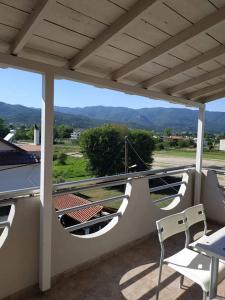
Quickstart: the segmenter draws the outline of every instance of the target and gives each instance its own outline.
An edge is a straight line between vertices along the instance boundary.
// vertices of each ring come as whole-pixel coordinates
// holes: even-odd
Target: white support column
[[[201,199],[201,187],[202,167],[203,152],[204,142],[204,135],[205,115],[205,105],[202,105],[201,109],[200,107],[199,109],[198,120],[197,139],[196,161],[196,166],[195,185],[194,204],[199,204]]]
[[[39,286],[41,291],[45,291],[51,288],[51,254],[52,226],[52,171],[53,149],[53,130],[54,108],[54,73],[44,73],[42,80],[42,108],[41,131],[41,171],[40,194],[40,244],[39,267]]]

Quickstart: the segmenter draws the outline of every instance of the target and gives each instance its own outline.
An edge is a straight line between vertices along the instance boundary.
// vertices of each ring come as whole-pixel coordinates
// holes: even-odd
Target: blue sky
[[[55,105],[61,106],[78,107],[101,105],[110,106],[121,106],[133,108],[154,107],[184,107],[178,105],[172,104],[165,101],[157,101],[149,99],[143,97],[127,95],[123,93],[112,91],[105,89],[101,89],[88,85],[62,80],[55,80]],[[40,107],[41,103],[41,76],[37,74],[17,70],[8,68],[10,69],[0,69],[0,78],[1,84],[0,97],[0,101],[12,104],[19,104],[32,107]],[[223,99],[207,104],[207,110],[216,111],[225,111],[224,99]]]

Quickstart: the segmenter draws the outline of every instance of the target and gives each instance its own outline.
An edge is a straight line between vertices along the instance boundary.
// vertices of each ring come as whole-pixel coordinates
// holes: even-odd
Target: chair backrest
[[[203,204],[199,204],[188,208],[185,210],[184,211],[185,217],[186,215],[187,222],[187,226],[190,227],[195,224],[200,222],[204,222],[205,227],[206,225],[206,218],[204,210],[204,208]]]
[[[157,221],[156,222],[160,243],[161,243],[169,237],[181,232],[186,232],[187,228],[186,219],[184,212],[182,212],[180,213],[174,214],[166,217]]]

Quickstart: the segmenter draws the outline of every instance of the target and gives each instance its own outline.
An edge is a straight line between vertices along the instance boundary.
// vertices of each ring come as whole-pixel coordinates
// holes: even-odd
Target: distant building
[[[204,139],[203,144],[204,148],[208,148],[209,147],[208,142],[206,139]],[[198,139],[196,138],[193,139],[193,140],[196,145],[197,145],[197,143]]]
[[[79,139],[81,134],[81,133],[85,130],[81,128],[77,128],[72,130],[74,131],[72,132],[70,137],[72,141],[73,140],[78,140]]]
[[[7,136],[3,139],[9,142],[13,142],[15,135],[16,131],[14,130],[10,130],[10,132],[6,135]]]
[[[36,187],[40,185],[40,159],[35,155],[28,152],[14,144],[7,141],[1,138],[0,139],[0,191],[7,191],[32,187]]]
[[[163,137],[163,140],[166,141],[174,141],[174,142],[187,140],[187,137],[179,136],[174,136],[176,135],[172,136],[167,136]]]
[[[221,151],[225,151],[225,139],[221,139],[220,141],[219,150]]]
[[[40,131],[37,125],[35,123],[34,128],[34,145],[40,145]]]

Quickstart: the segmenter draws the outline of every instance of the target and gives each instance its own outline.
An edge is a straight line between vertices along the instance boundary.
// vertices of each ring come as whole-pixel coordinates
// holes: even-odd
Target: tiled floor
[[[86,270],[73,275],[69,278],[63,278],[56,283],[48,293],[27,298],[25,300],[36,300],[40,299],[53,300],[109,300],[126,299],[131,300],[138,299],[140,300],[155,299],[155,292],[158,275],[158,264],[160,252],[158,240],[156,236],[135,246],[128,250],[123,250],[111,257],[93,266]],[[184,282],[185,288],[179,289],[179,274],[165,266],[163,271],[162,288],[160,295],[160,299],[172,300],[176,299],[183,300],[189,300],[202,299],[202,291],[200,287],[186,278]],[[168,241],[169,255],[183,246],[184,239],[180,235]],[[218,294],[225,300],[225,281],[223,281],[218,288]]]

